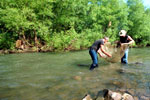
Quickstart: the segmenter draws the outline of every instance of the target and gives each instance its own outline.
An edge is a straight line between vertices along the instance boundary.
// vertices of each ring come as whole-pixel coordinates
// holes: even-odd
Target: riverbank
[[[11,49],[4,50],[0,50],[0,54],[6,54],[19,53],[29,53],[32,52],[30,53],[35,52],[52,52],[52,50],[51,49],[47,49],[43,50],[38,48],[29,48],[27,49],[19,49],[9,50]]]
[[[82,48],[78,49],[72,48],[67,48],[63,50],[51,49],[53,48],[47,47],[39,48],[35,47],[31,47],[31,48],[22,49],[18,49],[10,50],[11,49],[3,50],[4,49],[0,50],[0,54],[6,54],[19,53],[27,53],[40,52],[61,52],[74,51],[85,50],[89,48]],[[133,47],[129,47],[132,48],[143,48],[143,46],[131,46]],[[150,47],[150,46],[146,46],[146,47]]]
[[[7,54],[20,53],[27,53],[40,52],[61,52],[74,51],[85,50],[89,48],[74,49],[73,48],[71,49],[57,50],[55,50],[51,48],[40,48],[32,47],[34,48],[23,49],[19,49],[9,50],[11,49],[4,50],[0,50],[0,54]]]

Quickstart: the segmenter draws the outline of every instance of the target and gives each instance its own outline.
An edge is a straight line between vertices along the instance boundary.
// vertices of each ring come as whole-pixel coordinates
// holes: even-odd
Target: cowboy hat
[[[119,35],[121,36],[125,36],[127,32],[124,30],[120,30]]]

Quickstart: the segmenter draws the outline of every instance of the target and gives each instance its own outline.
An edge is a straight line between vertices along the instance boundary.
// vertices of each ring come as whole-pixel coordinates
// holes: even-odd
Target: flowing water
[[[83,96],[87,93],[95,94],[99,91],[103,89],[113,89],[126,90],[132,92],[135,96],[139,97],[144,95],[145,96],[150,96],[150,55],[149,57],[150,52],[150,48],[131,48],[129,51],[129,65],[123,65],[119,62],[115,63],[110,63],[99,57],[99,67],[93,71],[89,71],[89,67],[92,62],[88,50],[72,52],[60,53],[32,53],[14,54],[0,55],[0,100],[81,100]]]

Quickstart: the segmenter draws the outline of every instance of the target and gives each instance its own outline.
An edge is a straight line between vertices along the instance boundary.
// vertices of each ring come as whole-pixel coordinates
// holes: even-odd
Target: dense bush
[[[84,48],[88,48],[94,41],[105,36],[110,37],[110,42],[114,41],[118,39],[118,33],[121,28],[127,30],[129,35],[131,35],[136,42],[137,45],[141,45],[143,46],[150,45],[150,9],[143,6],[142,0],[128,0],[125,3],[124,0],[93,0],[89,1],[85,0],[1,0],[0,5],[0,49],[15,49],[15,43],[18,39],[23,41],[23,45],[41,48],[41,47],[45,46],[49,48],[54,51],[61,50],[72,50],[72,49],[76,50]]]

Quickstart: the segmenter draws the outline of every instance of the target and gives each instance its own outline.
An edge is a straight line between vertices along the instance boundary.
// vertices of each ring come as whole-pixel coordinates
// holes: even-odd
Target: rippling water
[[[80,100],[87,93],[95,94],[100,90],[105,88],[114,90],[117,89],[127,90],[131,92],[136,96],[140,96],[142,95],[149,96],[150,94],[150,48],[131,48],[129,52],[129,65],[121,65],[120,62],[116,63],[111,63],[107,62],[101,58],[99,58],[99,66],[96,70],[92,71],[88,70],[91,63],[91,59],[88,53],[88,50],[82,51],[73,52],[59,53],[33,53],[13,54],[1,55],[0,58],[0,100]]]

